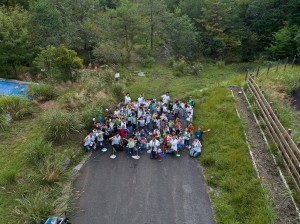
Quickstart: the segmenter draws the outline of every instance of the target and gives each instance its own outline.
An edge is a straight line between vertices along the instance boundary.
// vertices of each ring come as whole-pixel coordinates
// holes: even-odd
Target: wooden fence
[[[281,123],[272,108],[270,104],[266,99],[263,93],[260,88],[256,83],[253,76],[251,75],[247,77],[248,83],[247,88],[249,92],[253,95],[255,102],[261,112],[261,116],[265,123],[268,131],[274,142],[279,150],[280,154],[281,154],[283,163],[294,184],[297,191],[300,195],[300,151],[298,147],[292,139],[290,135],[291,135],[291,129],[286,130]]]

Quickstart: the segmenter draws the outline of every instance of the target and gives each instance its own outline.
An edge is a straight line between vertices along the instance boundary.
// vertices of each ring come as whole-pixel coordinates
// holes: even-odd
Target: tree
[[[272,59],[280,59],[284,58],[288,56],[293,57],[296,53],[296,43],[294,37],[295,35],[293,29],[289,26],[285,26],[274,34],[274,39],[271,45],[267,50],[267,52]]]
[[[115,9],[109,9],[103,14],[101,18],[100,25],[102,32],[98,42],[102,42],[103,43],[108,41],[117,48],[119,45],[125,52],[126,62],[130,62],[131,57],[131,53],[134,48],[140,41],[140,37],[143,33],[143,27],[141,22],[142,18],[138,10],[138,5],[127,0],[121,2],[120,6]]]
[[[34,44],[38,48],[43,48],[49,45],[53,45],[57,46],[64,42],[63,37],[64,30],[62,14],[56,7],[54,3],[49,0],[38,0],[40,1],[35,1],[30,5],[30,9],[31,31]]]
[[[83,64],[83,60],[78,57],[76,51],[68,49],[63,45],[56,47],[52,45],[49,45],[38,54],[34,61],[35,66],[39,69],[47,74],[51,79],[55,74],[59,78],[65,80],[74,80],[74,72],[78,69],[82,68]]]
[[[165,30],[165,25],[167,21],[170,17],[170,13],[167,11],[167,7],[164,2],[163,0],[140,0],[140,4],[143,26],[145,26],[144,35],[146,41],[146,45],[148,45],[148,41],[150,40],[150,48],[153,52],[155,43],[160,42],[161,42],[162,35],[164,28]]]
[[[1,63],[7,64],[11,65],[15,74],[17,73],[16,65],[28,63],[31,61],[31,44],[30,40],[31,36],[28,30],[29,16],[27,12],[18,6],[14,7],[0,7],[0,59]]]

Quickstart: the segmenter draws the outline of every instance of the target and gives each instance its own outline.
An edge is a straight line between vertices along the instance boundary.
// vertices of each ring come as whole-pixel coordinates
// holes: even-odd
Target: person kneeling
[[[149,142],[150,152],[150,159],[156,159],[160,160],[161,158],[158,152],[158,147],[160,144],[160,142],[154,137],[156,136],[152,136],[152,140]]]
[[[190,151],[190,156],[196,158],[201,154],[201,147],[202,147],[201,143],[197,138],[195,135],[192,145],[192,149]]]

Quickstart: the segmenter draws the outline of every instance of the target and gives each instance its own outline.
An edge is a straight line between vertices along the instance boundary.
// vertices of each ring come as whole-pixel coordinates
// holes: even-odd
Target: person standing
[[[201,153],[201,149],[202,145],[201,143],[195,135],[194,138],[192,145],[192,149],[190,151],[190,156],[194,158],[197,158]]]
[[[156,136],[152,136],[152,140],[149,142],[149,146],[151,151],[150,152],[150,159],[157,159],[155,158],[159,159],[158,148],[159,144],[160,145],[159,141],[154,137]]]
[[[198,127],[198,129],[195,133],[195,137],[201,142],[202,145],[203,141],[203,134],[212,130],[208,129],[205,131],[202,130],[201,127]]]
[[[131,99],[129,95],[129,93],[127,93],[124,98],[124,102],[126,105],[130,103],[131,103]]]
[[[112,142],[113,150],[118,151],[122,151],[121,144],[120,146],[121,138],[121,137],[119,133],[116,134],[116,135],[110,138],[110,139]]]
[[[161,96],[162,100],[163,103],[167,105],[169,105],[170,98],[169,93],[170,92],[166,92],[165,94]]]

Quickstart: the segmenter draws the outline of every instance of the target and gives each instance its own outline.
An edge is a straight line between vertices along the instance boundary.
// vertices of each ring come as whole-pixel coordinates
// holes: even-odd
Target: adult
[[[160,144],[160,142],[154,137],[156,136],[152,136],[152,138],[150,142],[149,141],[150,153],[150,159],[159,159],[158,148],[158,147]]]
[[[195,137],[201,142],[202,145],[203,141],[203,134],[212,130],[208,129],[205,131],[202,130],[201,127],[198,127],[198,129],[195,133]]]
[[[165,94],[161,96],[162,100],[163,103],[167,105],[169,105],[170,98],[169,93],[170,92],[166,92]]]
[[[83,143],[84,141],[84,148],[86,152],[88,152],[92,150],[93,148],[95,137],[93,136],[93,132],[91,132],[85,137]]]
[[[177,153],[178,149],[177,147],[179,143],[178,138],[175,136],[174,135],[170,141],[171,145],[171,149],[170,153]]]
[[[192,145],[192,149],[190,151],[190,155],[191,157],[196,158],[201,154],[201,149],[202,145],[201,143],[195,135]]]
[[[189,96],[189,100],[188,103],[193,107],[195,107],[195,102],[192,97],[193,96]]]
[[[144,98],[142,94],[140,94],[140,95],[137,101],[138,101],[138,105],[141,106],[143,103],[144,105]]]
[[[122,151],[122,148],[120,144],[121,140],[121,137],[119,133],[116,134],[116,135],[110,138],[110,139],[112,142],[113,150],[118,151]]]
[[[131,103],[131,99],[129,95],[129,93],[126,93],[125,97],[124,98],[124,102],[126,105],[130,103]]]

